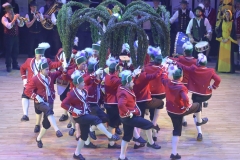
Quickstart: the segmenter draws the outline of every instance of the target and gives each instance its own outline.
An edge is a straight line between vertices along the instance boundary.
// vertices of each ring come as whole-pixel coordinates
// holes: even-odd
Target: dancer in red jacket
[[[199,104],[200,103],[196,103],[190,104],[188,97],[188,90],[185,85],[181,82],[183,78],[183,73],[182,69],[181,69],[176,66],[172,65],[171,67],[170,65],[168,72],[172,75],[173,79],[174,80],[169,80],[166,73],[163,73],[161,77],[163,85],[165,86],[166,96],[166,109],[168,113],[168,114],[172,121],[173,127],[174,128],[172,134],[173,134],[172,139],[172,153],[170,156],[171,159],[181,159],[181,157],[177,152],[177,147],[179,139],[179,136],[181,136],[182,128],[182,120],[183,116],[194,113],[196,117],[196,126],[199,126],[204,124],[207,123],[208,119],[206,118],[201,119],[201,108]]]
[[[141,117],[141,111],[138,107],[136,103],[136,96],[134,92],[133,93],[133,88],[134,84],[132,79],[132,75],[131,71],[127,70],[126,70],[121,73],[122,75],[121,81],[122,85],[118,87],[117,96],[119,113],[123,124],[124,135],[123,136],[121,146],[121,151],[120,155],[119,160],[127,160],[126,154],[128,143],[131,140],[133,136],[134,127],[140,128],[146,130],[146,132],[148,139],[152,138],[152,128],[156,129],[158,131],[161,129],[157,126],[154,126],[151,122]]]

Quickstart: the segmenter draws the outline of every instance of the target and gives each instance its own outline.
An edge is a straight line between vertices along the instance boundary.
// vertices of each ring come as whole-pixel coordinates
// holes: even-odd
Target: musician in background
[[[12,69],[20,70],[17,60],[19,52],[19,37],[18,39],[19,32],[19,28],[17,27],[22,27],[24,26],[24,22],[23,21],[20,17],[19,14],[14,14],[12,5],[8,3],[4,3],[2,6],[5,10],[6,14],[2,17],[1,21],[4,27],[4,34],[5,58],[6,60],[5,61],[7,72],[11,72]]]
[[[28,22],[26,22],[26,25],[29,30],[29,37],[28,46],[29,44],[28,58],[32,58],[34,55],[34,48],[38,47],[35,44],[37,43],[38,44],[42,42],[43,42],[43,38],[42,33],[43,28],[41,22],[43,19],[43,15],[39,12],[37,10],[37,5],[35,1],[34,0],[29,3],[30,8],[30,12],[25,16],[28,20]]]
[[[15,0],[7,0],[8,3],[12,5],[14,13],[17,14],[19,14],[19,7],[17,3],[16,4]]]
[[[187,28],[186,33],[190,39],[190,42],[193,44],[195,44],[201,41],[209,41],[211,38],[212,33],[212,29],[210,24],[208,20],[208,19],[203,17],[204,9],[204,8],[203,4],[199,4],[199,6],[195,8],[194,14],[195,12],[195,18],[191,19],[189,23]],[[193,55],[196,59],[197,55],[197,51],[194,50],[194,53]],[[192,29],[192,34],[191,32]]]
[[[190,20],[194,18],[194,15],[192,11],[188,9],[187,8],[188,2],[185,0],[183,0],[179,3],[181,3],[181,8],[178,9],[170,19],[170,22],[171,24],[174,23],[175,20],[178,19],[178,32],[184,32],[185,34],[187,27],[187,26]]]
[[[210,0],[204,0],[205,11],[204,16],[208,19],[210,24],[211,24],[212,29],[214,29],[216,24],[216,10],[210,6]],[[216,43],[215,38],[216,40],[216,36],[215,32],[211,32],[214,34],[212,34],[212,38],[210,40],[209,50],[206,51],[206,55],[208,58],[208,61],[212,60],[208,57],[209,56],[210,50],[211,45],[213,49],[214,48],[216,47]]]
[[[55,48],[53,42],[54,37],[53,36],[53,30],[48,30],[44,28],[43,27],[43,32],[42,30],[43,36],[43,41],[46,42],[50,43],[51,48],[45,52],[45,56],[48,58],[50,58],[54,59],[54,56],[57,52],[58,51],[54,52],[53,48]],[[51,19],[51,14],[50,16],[47,12],[50,10],[54,3],[54,0],[45,0],[45,6],[41,7],[39,10],[40,13],[42,13],[44,18],[47,19]],[[58,46],[60,47],[57,50],[61,47],[62,46]]]

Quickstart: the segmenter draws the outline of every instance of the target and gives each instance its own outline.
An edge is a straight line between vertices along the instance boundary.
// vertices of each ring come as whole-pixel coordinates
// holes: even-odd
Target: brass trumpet
[[[27,22],[28,20],[29,19],[24,17],[20,17],[17,19],[24,21],[22,22]]]

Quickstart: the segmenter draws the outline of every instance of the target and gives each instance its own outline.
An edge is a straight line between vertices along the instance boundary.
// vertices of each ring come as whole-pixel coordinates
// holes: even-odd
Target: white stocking
[[[202,134],[201,126],[197,126],[196,124],[197,122],[197,117],[195,117],[194,120],[196,127],[196,128],[199,134],[200,132]]]
[[[138,130],[138,128],[134,127],[133,136],[134,138],[138,139],[140,136]],[[135,143],[136,145],[140,145],[140,143],[136,142]]]
[[[25,98],[22,98],[22,102],[23,114],[27,116],[28,116],[29,103],[30,103],[29,99]]]
[[[160,115],[160,109],[155,109],[154,114],[154,116],[152,122],[155,127],[157,125],[157,121]]]
[[[101,123],[96,126],[96,127],[109,138],[113,137],[112,136],[112,134],[111,133],[107,131],[106,127]]]
[[[75,154],[77,157],[80,153],[81,155],[81,149],[82,149],[84,145],[84,141],[80,138],[78,141],[76,151],[75,149]]]
[[[147,130],[145,131],[147,136],[148,142],[150,145],[154,144],[154,142],[152,136],[152,129]]]
[[[85,145],[89,145],[90,143],[90,138],[89,136],[85,142]]]
[[[59,129],[56,123],[55,117],[52,115],[50,115],[47,117],[50,123],[54,128],[55,132],[59,130]]]
[[[40,141],[45,134],[46,133],[46,129],[43,127],[42,126],[39,134],[37,138],[37,141]]]
[[[108,131],[113,134],[115,134],[115,128],[113,128],[109,126],[108,127]],[[116,143],[114,141],[109,141],[110,146],[112,146]]]
[[[172,136],[172,154],[175,155],[177,154],[177,148],[179,140],[179,136]]]
[[[128,142],[123,140],[122,140],[121,144],[121,148],[120,159],[125,159],[126,155],[127,148],[128,146]]]

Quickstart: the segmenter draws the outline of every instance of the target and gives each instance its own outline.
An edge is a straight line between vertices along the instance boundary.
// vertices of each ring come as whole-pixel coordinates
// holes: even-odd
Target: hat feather
[[[92,64],[94,64],[92,65],[97,64],[98,60],[97,62],[97,58],[93,57],[90,57],[88,60],[88,65]]]
[[[8,6],[11,6],[11,4],[7,2],[2,5],[3,9],[4,8]]]
[[[131,75],[133,73],[129,70],[125,70],[120,73],[120,77]]]
[[[78,46],[78,41],[79,41],[78,37],[75,37],[74,41],[74,45],[77,46]]]
[[[50,48],[50,44],[45,42],[43,42],[39,44],[38,47],[39,48],[47,49]]]
[[[192,43],[188,41],[189,42],[185,42],[182,47],[184,50],[189,50],[193,49],[193,47]]]
[[[207,60],[206,56],[202,53],[199,53],[198,56],[198,62],[202,62],[203,63],[207,61]]]
[[[148,54],[151,55],[156,56],[161,55],[161,51],[160,47],[154,48],[156,47],[149,46],[148,49]]]
[[[85,54],[85,50],[80,50],[82,51],[78,51],[75,56],[76,57],[84,56],[85,58],[86,52]]]
[[[130,52],[130,47],[128,43],[124,43],[122,46],[122,53],[125,49],[127,52]]]
[[[89,57],[93,55],[93,49],[91,48],[85,48],[84,51],[86,51],[88,53],[88,57]]]
[[[138,47],[138,41],[137,39],[134,43],[134,48],[137,49]]]
[[[116,63],[117,63],[117,60],[113,57],[109,57],[106,62],[106,66],[107,64],[108,68],[111,64]]]
[[[173,75],[178,69],[177,65],[170,64],[168,68],[168,75],[169,77],[173,77]]]
[[[203,4],[201,3],[200,2],[198,6],[202,8],[203,10],[205,8]]]

